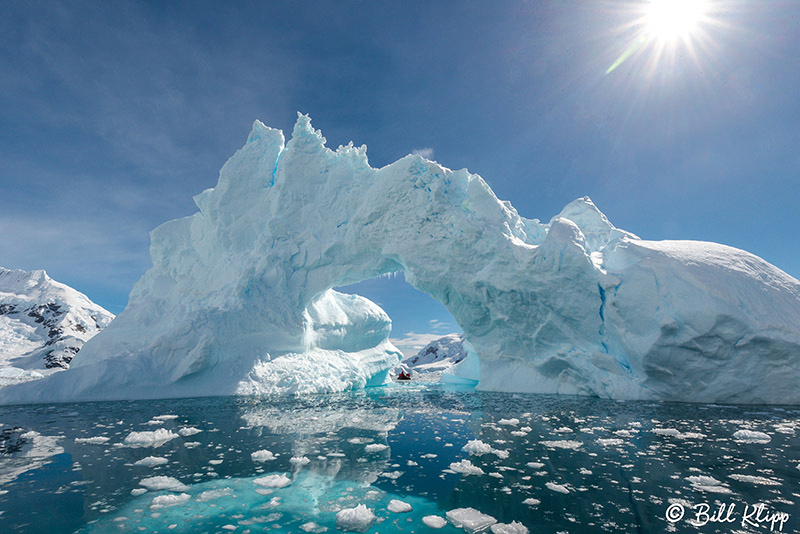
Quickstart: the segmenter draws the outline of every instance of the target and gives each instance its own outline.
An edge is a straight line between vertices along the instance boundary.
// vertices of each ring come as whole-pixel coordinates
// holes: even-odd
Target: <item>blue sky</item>
[[[290,133],[297,111],[308,112],[333,147],[351,140],[366,145],[372,166],[383,166],[414,150],[428,151],[441,164],[480,173],[501,199],[509,199],[523,216],[548,220],[572,199],[588,194],[616,225],[648,239],[692,239],[716,241],[748,250],[800,277],[800,209],[800,1],[710,0],[712,21],[704,24],[691,46],[674,46],[656,62],[653,47],[644,47],[609,75],[604,73],[636,35],[629,27],[642,1],[416,2],[43,2],[11,0],[0,4],[0,265],[11,268],[45,268],[53,277],[77,288],[115,313],[124,307],[130,287],[149,266],[149,230],[166,220],[195,212],[191,196],[215,184],[219,167],[245,140],[254,118]],[[410,295],[399,278],[362,283],[363,292],[381,302],[395,319],[395,336],[444,332],[451,317],[426,295]]]

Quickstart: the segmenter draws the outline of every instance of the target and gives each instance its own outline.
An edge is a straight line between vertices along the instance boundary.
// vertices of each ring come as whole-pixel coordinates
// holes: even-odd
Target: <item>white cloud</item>
[[[453,325],[450,323],[444,322],[438,319],[432,319],[428,321],[432,330],[436,332],[441,332],[452,329]]]
[[[419,148],[412,150],[412,154],[420,156],[427,159],[432,160],[434,155],[434,149],[430,147],[423,148]]]

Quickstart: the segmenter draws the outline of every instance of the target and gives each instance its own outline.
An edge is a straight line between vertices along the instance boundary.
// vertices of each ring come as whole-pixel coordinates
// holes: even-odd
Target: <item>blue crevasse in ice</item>
[[[800,403],[800,282],[751,253],[718,244],[689,241],[647,241],[613,226],[588,197],[573,201],[547,223],[520,217],[510,203],[498,200],[484,180],[464,170],[454,171],[418,156],[408,156],[379,170],[369,166],[365,147],[344,146],[331,151],[305,115],[300,115],[288,144],[281,133],[256,121],[247,143],[222,168],[217,186],[194,197],[200,212],[162,225],[151,233],[153,266],[134,287],[127,307],[108,328],[85,345],[68,371],[34,384],[0,391],[2,402],[335,391],[381,382],[400,354],[388,340],[391,323],[385,313],[367,299],[339,294],[330,288],[402,269],[411,285],[437,298],[450,310],[480,359],[480,389],[575,394],[632,399],[668,399],[710,402]]]

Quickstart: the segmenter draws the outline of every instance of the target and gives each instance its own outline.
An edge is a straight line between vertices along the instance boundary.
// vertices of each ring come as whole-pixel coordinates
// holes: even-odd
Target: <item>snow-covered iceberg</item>
[[[107,329],[85,345],[69,370],[37,384],[15,386],[0,392],[1,402],[254,393],[332,391],[380,382],[400,354],[388,341],[390,321],[379,308],[363,299],[334,293],[331,288],[403,269],[411,285],[444,303],[479,356],[481,389],[594,395],[616,398],[800,404],[800,282],[754,255],[727,246],[689,241],[651,242],[614,227],[587,197],[574,201],[548,223],[520,217],[510,203],[498,200],[484,180],[464,170],[454,171],[413,154],[378,170],[369,166],[364,145],[326,149],[324,137],[301,114],[287,145],[282,132],[256,122],[246,144],[222,168],[217,186],[194,197],[200,212],[165,224],[151,232],[153,266],[134,287],[127,307]]]

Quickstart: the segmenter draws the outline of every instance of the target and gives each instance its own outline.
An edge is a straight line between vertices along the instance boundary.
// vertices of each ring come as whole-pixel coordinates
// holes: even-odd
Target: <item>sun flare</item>
[[[651,71],[686,52],[694,61],[699,61],[701,50],[707,49],[711,38],[708,30],[720,26],[714,15],[720,4],[720,0],[639,0],[631,10],[631,15],[635,16],[625,27],[631,31],[631,38],[627,46],[607,70],[607,75],[629,59],[646,54],[648,58],[647,63]]]
[[[679,38],[687,38],[703,19],[707,9],[707,3],[703,0],[650,0],[645,9],[645,22],[646,31],[649,37],[665,41],[672,41]]]

